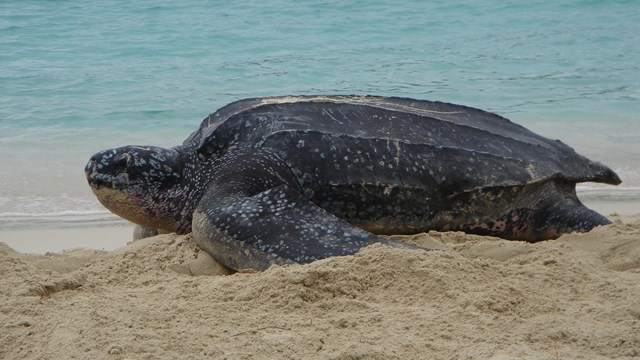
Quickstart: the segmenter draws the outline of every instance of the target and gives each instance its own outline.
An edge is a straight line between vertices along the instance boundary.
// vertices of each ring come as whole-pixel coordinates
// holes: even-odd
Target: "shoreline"
[[[134,224],[123,223],[123,224],[104,226],[96,225],[88,226],[37,228],[32,229],[8,230],[4,230],[0,231],[0,241],[6,244],[18,252],[23,253],[35,254],[58,253],[78,248],[111,251],[127,245],[132,240]]]
[[[640,196],[620,197],[615,198],[607,197],[601,197],[599,193],[582,193],[578,192],[578,197],[583,204],[590,209],[598,212],[607,217],[618,215],[630,216],[633,215],[640,215]]]
[[[70,221],[65,221],[60,218],[56,221],[41,221],[35,218],[22,218],[17,222],[13,222],[8,226],[4,226],[0,221],[0,240],[18,252],[34,254],[57,253],[78,248],[111,251],[124,246],[132,241],[134,224],[118,218],[114,214],[99,220],[79,221],[76,216]],[[587,207],[600,213],[610,218],[617,216],[640,216],[640,197],[620,198],[601,197],[599,193],[579,192],[580,199]]]

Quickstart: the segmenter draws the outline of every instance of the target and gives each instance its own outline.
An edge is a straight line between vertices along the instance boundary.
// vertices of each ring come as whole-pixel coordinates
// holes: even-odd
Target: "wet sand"
[[[133,232],[133,225],[128,224],[116,226],[90,226],[68,227],[58,227],[15,230],[4,230],[0,231],[0,241],[5,243],[17,251],[24,253],[28,253],[43,254],[49,252],[60,252],[71,249],[78,248],[85,248],[99,250],[112,250],[124,246],[131,241]]]

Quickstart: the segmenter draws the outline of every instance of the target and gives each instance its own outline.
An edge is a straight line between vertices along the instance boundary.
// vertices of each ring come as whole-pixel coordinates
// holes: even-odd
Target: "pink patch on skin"
[[[502,220],[503,221],[498,221],[494,222],[494,225],[491,230],[497,232],[501,232],[505,230],[506,226],[506,221]]]
[[[144,205],[144,202],[142,198],[138,196],[132,195],[129,196],[133,204],[140,206]]]

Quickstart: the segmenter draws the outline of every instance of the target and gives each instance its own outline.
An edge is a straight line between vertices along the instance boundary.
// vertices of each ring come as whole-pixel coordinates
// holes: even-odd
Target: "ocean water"
[[[640,1],[468,1],[378,0],[354,1],[205,1],[121,0],[87,1],[3,0],[0,4],[0,229],[122,223],[95,200],[84,180],[83,167],[90,155],[101,149],[130,144],[179,145],[207,114],[231,101],[247,97],[293,94],[371,94],[403,96],[459,103],[493,111],[546,136],[560,139],[586,156],[610,165],[625,181],[620,187],[581,184],[579,193],[587,198],[620,201],[640,201]]]

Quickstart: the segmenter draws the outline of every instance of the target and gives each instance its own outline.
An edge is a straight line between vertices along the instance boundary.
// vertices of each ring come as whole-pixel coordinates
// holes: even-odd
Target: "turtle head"
[[[143,226],[182,233],[190,230],[190,213],[186,219],[181,214],[185,200],[188,196],[183,174],[184,164],[180,153],[176,150],[150,146],[126,146],[120,148],[105,150],[94,154],[90,159],[85,168],[85,173],[90,187],[101,203],[112,212],[130,221]]]

